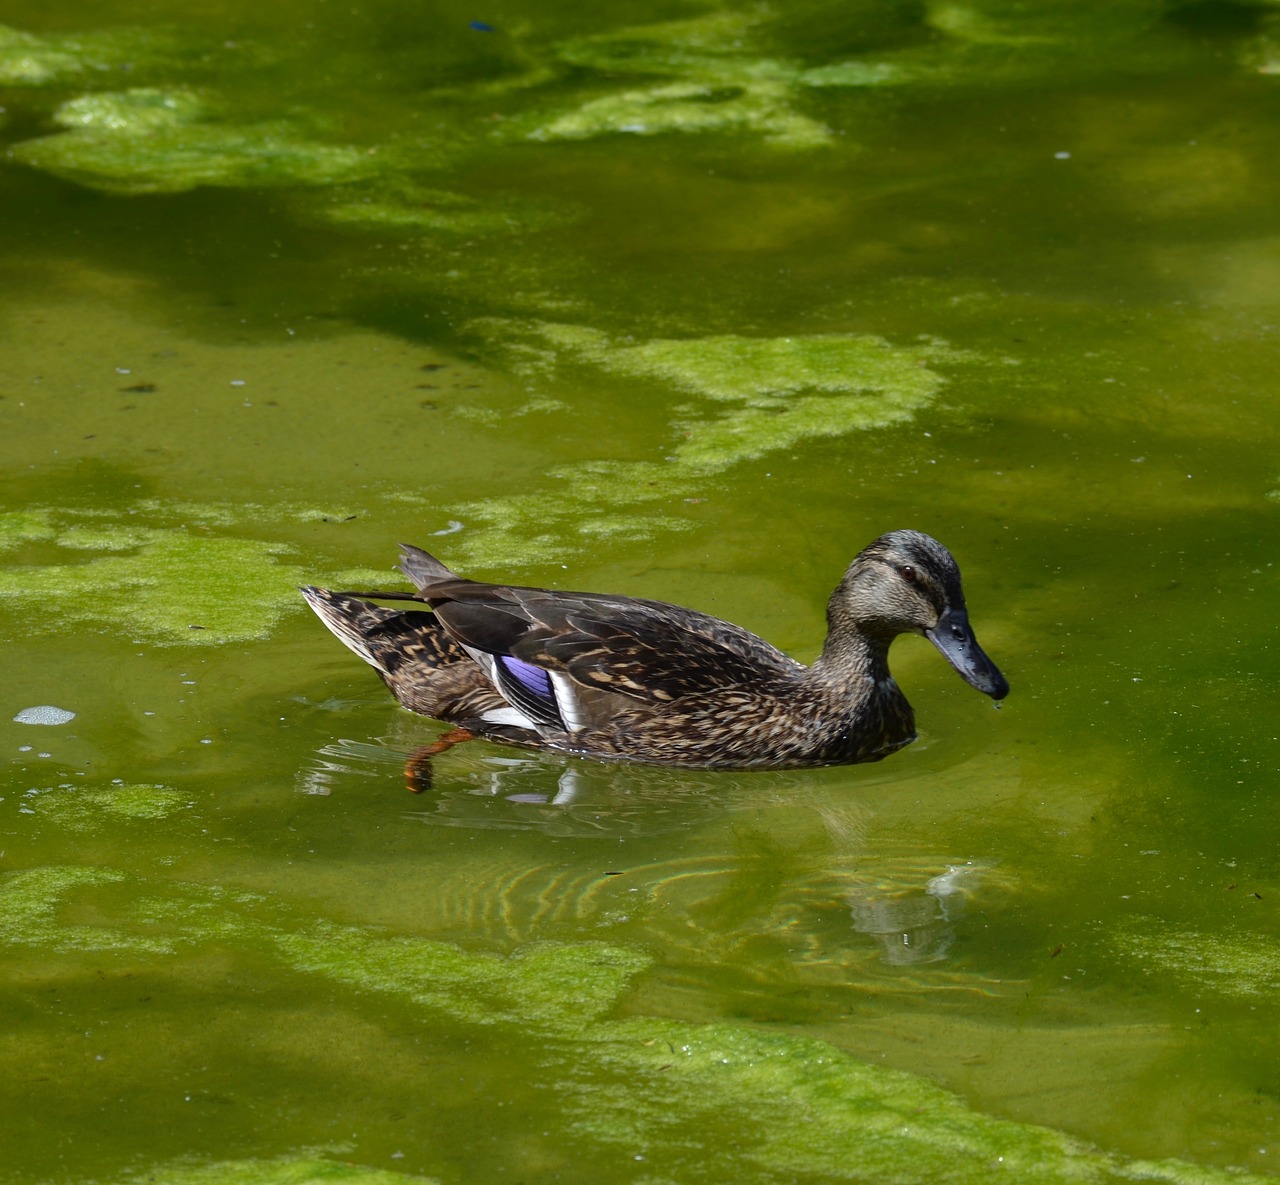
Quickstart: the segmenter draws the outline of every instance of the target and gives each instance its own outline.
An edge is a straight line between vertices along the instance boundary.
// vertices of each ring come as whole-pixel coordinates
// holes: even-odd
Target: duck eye
[[[900,569],[900,573],[907,582],[912,583],[916,581],[917,574],[915,568],[910,565],[903,565]]]

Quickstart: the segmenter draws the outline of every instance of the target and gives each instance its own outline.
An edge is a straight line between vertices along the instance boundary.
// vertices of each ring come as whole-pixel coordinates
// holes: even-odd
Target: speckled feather
[[[410,710],[445,720],[493,740],[599,758],[707,768],[780,768],[876,761],[915,739],[913,711],[887,669],[888,645],[899,632],[918,632],[930,637],[968,682],[998,700],[1008,687],[968,628],[958,569],[948,550],[925,534],[899,530],[877,540],[856,557],[828,604],[828,639],[820,659],[807,668],[743,628],[675,605],[620,596],[497,585],[462,579],[421,549],[403,547],[402,568],[418,588],[416,593],[343,593],[311,588],[301,590],[323,622],[352,650],[376,669],[401,703]],[[412,601],[414,608],[385,608],[372,600]]]

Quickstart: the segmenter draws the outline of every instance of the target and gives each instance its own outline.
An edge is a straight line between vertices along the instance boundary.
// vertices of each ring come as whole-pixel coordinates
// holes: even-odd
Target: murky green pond
[[[1237,1],[808,0],[792,4],[420,2],[43,4],[0,5],[0,641],[0,897],[3,1180],[15,1182],[893,1182],[1269,1180],[1280,1157],[1280,837],[1276,541],[1280,512],[1280,4]],[[785,773],[718,774],[595,765],[473,743],[442,756],[429,795],[404,792],[403,757],[442,727],[406,713],[303,607],[296,585],[388,586],[398,540],[419,543],[470,575],[673,599],[742,623],[806,660],[821,646],[825,599],[854,552],[885,529],[930,531],[958,554],[978,635],[1014,686],[998,713],[916,638],[895,645],[894,670],[917,709],[921,741],[880,765]]]

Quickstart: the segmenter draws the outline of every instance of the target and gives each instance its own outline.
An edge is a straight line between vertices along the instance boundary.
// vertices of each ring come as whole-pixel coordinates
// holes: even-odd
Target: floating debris
[[[50,725],[61,725],[67,723],[75,718],[77,713],[51,705],[39,705],[22,709],[12,718],[15,722],[27,724]]]

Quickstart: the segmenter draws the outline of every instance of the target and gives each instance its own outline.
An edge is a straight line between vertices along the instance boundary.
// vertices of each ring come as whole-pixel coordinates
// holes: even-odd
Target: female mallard
[[[822,654],[807,668],[747,630],[698,612],[659,602],[617,596],[494,585],[463,579],[418,547],[403,546],[401,567],[418,593],[337,593],[313,587],[301,589],[311,606],[336,637],[376,669],[403,706],[460,726],[432,750],[471,736],[588,757],[706,768],[785,768],[877,761],[915,739],[913,711],[888,670],[888,649],[895,636],[913,632],[927,636],[969,684],[999,701],[1009,685],[978,644],[968,621],[958,567],[948,550],[923,532],[904,530],[882,535],[856,556],[827,605],[828,633]],[[386,608],[364,598],[413,602],[422,608]]]

